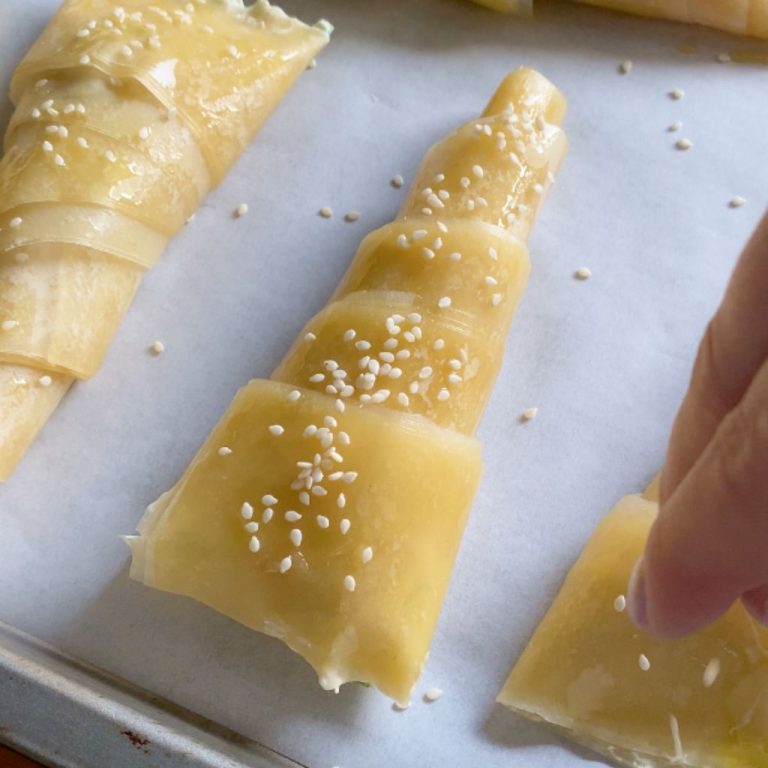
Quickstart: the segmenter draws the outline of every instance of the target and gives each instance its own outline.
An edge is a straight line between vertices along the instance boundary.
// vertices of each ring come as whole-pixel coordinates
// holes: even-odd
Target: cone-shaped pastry
[[[579,2],[643,16],[660,18],[704,25],[736,34],[768,39],[768,4],[763,0],[576,0]],[[516,15],[529,16],[532,11],[532,3],[524,0],[473,0],[473,2],[504,12]]]
[[[148,585],[195,598],[253,628],[281,639],[312,663],[324,688],[333,689],[353,679],[370,683],[405,705],[425,660],[481,468],[480,447],[473,435],[500,364],[504,337],[530,267],[523,239],[546,187],[563,156],[566,141],[556,124],[564,113],[564,99],[540,74],[520,69],[506,79],[483,115],[430,150],[398,220],[367,236],[331,304],[311,320],[270,380],[253,380],[240,393],[177,485],[150,507],[130,543],[133,553],[132,576]]]
[[[768,764],[768,630],[755,622],[739,603],[717,622],[689,638],[662,642],[637,629],[626,614],[624,593],[634,563],[641,554],[658,507],[654,485],[642,496],[626,496],[600,523],[500,693],[498,701],[527,717],[550,723],[567,736],[628,767],[689,766],[693,768],[766,768]]]
[[[74,378],[88,378],[97,371],[145,270],[154,265],[167,243],[231,166],[296,77],[328,40],[328,24],[308,27],[261,0],[247,10],[240,0],[200,0],[184,5],[172,0],[67,0],[17,69],[11,89],[16,109],[5,138],[5,156],[0,164],[0,481],[11,472]]]

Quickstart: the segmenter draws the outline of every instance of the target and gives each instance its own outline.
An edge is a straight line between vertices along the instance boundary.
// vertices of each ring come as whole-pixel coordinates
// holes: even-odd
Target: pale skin
[[[662,474],[660,512],[651,532],[643,558],[636,565],[628,592],[630,614],[636,623],[658,637],[673,638],[689,634],[713,622],[739,599],[758,621],[768,626],[768,218],[766,214],[741,255],[718,311],[711,320],[699,348],[687,394],[675,421]]]

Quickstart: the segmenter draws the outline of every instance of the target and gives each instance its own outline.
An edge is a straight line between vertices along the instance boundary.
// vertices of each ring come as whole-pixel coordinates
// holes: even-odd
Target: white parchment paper
[[[718,51],[760,50],[760,43],[679,25],[645,21],[568,4],[540,2],[533,22],[510,19],[456,0],[288,0],[284,7],[310,21],[325,16],[338,26],[331,45],[285,100],[246,155],[146,279],[99,376],[72,390],[14,477],[0,489],[0,619],[317,768],[381,768],[395,766],[570,767],[592,762],[550,733],[493,705],[497,691],[597,520],[622,494],[641,488],[662,462],[664,445],[705,322],[716,306],[736,256],[765,206],[768,148],[768,68],[714,62]],[[145,506],[174,482],[239,387],[251,377],[268,375],[304,322],[324,303],[365,232],[391,219],[404,193],[388,186],[393,174],[410,178],[430,143],[479,112],[505,72],[521,63],[538,67],[568,95],[571,151],[531,238],[534,272],[509,339],[505,364],[481,431],[487,465],[421,687],[440,686],[445,697],[398,713],[375,691],[348,685],[338,696],[320,691],[309,666],[278,642],[256,634],[194,602],[146,589],[127,580],[127,551],[117,536],[132,531]],[[57,4],[55,0],[0,0],[0,89]],[[536,405],[540,414],[527,425],[517,421],[521,410]],[[737,193],[749,199],[745,207],[731,211],[726,204]],[[578,283],[571,273],[586,264],[594,278]],[[158,359],[145,351],[156,338],[167,346]],[[251,206],[248,216],[235,221],[231,213],[243,201]],[[631,74],[620,76],[616,66],[626,58],[635,62]],[[694,142],[688,153],[672,148],[681,135]],[[350,208],[363,214],[354,225],[341,220]],[[315,215],[326,204],[336,212],[329,222]],[[673,102],[666,92],[683,88],[686,98]],[[675,119],[685,125],[679,134],[665,132]]]

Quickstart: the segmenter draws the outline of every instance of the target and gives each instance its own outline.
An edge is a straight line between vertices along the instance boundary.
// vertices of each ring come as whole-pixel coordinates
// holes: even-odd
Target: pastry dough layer
[[[352,679],[370,682],[401,703],[406,703],[426,655],[474,492],[481,473],[480,447],[476,440],[436,427],[425,419],[350,405],[331,430],[341,461],[332,460],[321,434],[304,435],[309,425],[322,426],[329,415],[328,397],[302,389],[297,400],[288,399],[292,386],[256,379],[241,390],[178,484],[150,508],[139,528],[142,537],[130,540],[133,551],[132,576],[151,586],[194,597],[246,625],[281,639],[315,666],[322,686],[331,690]],[[313,462],[316,454],[330,462],[317,486],[327,489],[325,496],[310,494],[310,504],[304,504],[292,484],[301,471],[296,461]],[[241,510],[246,501],[254,508],[252,520],[258,522],[259,552],[251,552]],[[334,470],[357,473],[355,480],[331,479]],[[291,556],[291,568],[281,574],[281,560]],[[291,530],[301,531],[300,545],[291,540]],[[280,424],[286,431],[276,436],[268,428]],[[284,519],[290,510],[302,515],[297,521]],[[348,576],[355,580],[354,592],[344,585]],[[346,517],[352,525],[345,534],[342,522]],[[371,548],[371,559],[364,563],[365,548]],[[265,524],[264,509],[274,510]],[[223,446],[232,452],[220,455]]]
[[[626,590],[631,568],[642,552],[658,505],[642,496],[627,496],[605,517],[569,573],[559,593],[506,682],[497,700],[528,718],[550,722],[569,737],[630,768],[653,768],[672,765],[700,768],[765,768],[768,764],[768,630],[758,625],[738,603],[716,623],[690,637],[674,641],[658,641],[633,625],[626,611],[618,612],[613,604]],[[639,665],[640,653],[651,663],[646,672]],[[705,685],[705,671],[709,669],[713,682]]]

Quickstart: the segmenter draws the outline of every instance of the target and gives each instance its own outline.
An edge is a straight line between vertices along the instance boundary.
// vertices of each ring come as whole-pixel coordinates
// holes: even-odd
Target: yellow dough
[[[498,701],[525,716],[550,723],[567,736],[630,768],[682,765],[698,768],[766,768],[768,764],[768,629],[757,624],[739,603],[716,623],[690,637],[674,641],[659,641],[634,627],[621,603],[633,565],[641,554],[657,509],[655,484],[643,495],[626,496],[602,521],[569,574],[561,590],[502,689]],[[640,653],[651,665],[644,671],[640,666]]]
[[[768,4],[763,0],[575,0],[582,3],[643,16],[654,17],[704,25],[736,34],[768,39]],[[514,0],[472,0],[476,3],[508,13],[527,16],[531,14],[531,3]]]
[[[0,480],[7,478],[72,381],[92,376],[98,369],[145,270],[155,265],[170,238],[183,226],[212,186],[218,183],[299,74],[328,41],[331,26],[324,22],[310,28],[262,0],[247,10],[240,0],[199,0],[185,5],[172,0],[66,0],[15,72],[10,89],[16,108],[4,140],[5,155],[0,163]]]
[[[565,138],[557,124],[565,114],[563,96],[540,74],[521,68],[505,79],[484,114],[429,151],[398,219],[367,236],[329,305],[310,320],[270,380],[253,380],[239,394],[176,486],[149,508],[130,543],[133,555],[131,577],[153,587],[193,597],[253,628],[283,640],[315,667],[322,687],[333,690],[348,681],[369,682],[404,706],[424,664],[481,469],[480,447],[473,435],[499,370],[506,331],[530,270],[524,235],[565,151]],[[519,159],[512,159],[499,134],[517,142],[519,132]],[[482,196],[487,206],[466,206]],[[473,176],[467,188],[460,182],[465,173]],[[521,209],[517,202],[531,199],[531,208]]]

